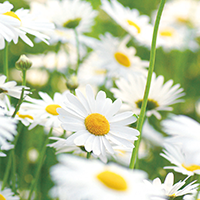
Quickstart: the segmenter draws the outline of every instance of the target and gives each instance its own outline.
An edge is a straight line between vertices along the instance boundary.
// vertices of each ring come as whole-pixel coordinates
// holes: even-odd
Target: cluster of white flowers
[[[30,10],[22,8],[12,12],[13,5],[7,1],[0,3],[0,49],[5,49],[5,41],[17,44],[19,38],[32,47],[33,43],[26,34],[34,35],[37,41],[42,41],[56,49],[56,51],[51,50],[28,56],[34,65],[29,69],[20,69],[26,73],[26,81],[32,86],[45,86],[51,76],[55,72],[61,77],[59,81],[53,83],[57,91],[45,92],[40,89],[31,96],[30,88],[25,86],[18,86],[15,81],[6,81],[6,75],[0,75],[0,157],[6,157],[6,151],[15,148],[14,141],[17,134],[17,124],[27,127],[27,131],[34,131],[37,126],[43,127],[45,131],[50,130],[47,144],[45,140],[44,150],[47,146],[55,149],[55,154],[62,154],[57,157],[59,163],[50,168],[50,175],[55,184],[48,194],[53,198],[79,200],[83,199],[92,200],[112,199],[119,200],[123,199],[146,200],[164,200],[181,196],[185,200],[195,199],[199,185],[195,180],[189,182],[189,177],[200,173],[200,123],[186,116],[169,114],[167,119],[163,119],[163,113],[167,114],[173,110],[173,105],[185,101],[181,98],[186,94],[180,84],[175,84],[172,79],[164,82],[164,76],[153,73],[148,97],[144,123],[141,133],[136,129],[137,119],[144,116],[140,116],[148,75],[149,60],[143,59],[137,54],[137,45],[142,45],[149,51],[153,33],[153,25],[148,15],[141,15],[138,10],[125,7],[116,0],[101,0],[100,9],[105,12],[120,26],[126,31],[126,35],[122,37],[114,36],[108,32],[99,35],[99,39],[93,38],[85,34],[90,32],[95,22],[95,18],[99,14],[88,1],[80,0],[46,0],[42,1],[29,1]],[[194,0],[177,0],[167,2],[158,32],[157,48],[161,46],[166,50],[188,48],[193,51],[198,48],[197,40],[199,28],[199,18],[200,3]],[[149,148],[156,147],[162,148],[161,159],[165,158],[174,165],[164,167],[188,176],[174,184],[174,173],[165,171],[166,177],[164,183],[158,177],[152,181],[148,179],[147,173],[141,170],[128,170],[136,143],[142,139],[137,157],[142,158],[149,154]],[[15,191],[5,187],[6,181],[0,187],[0,200],[9,200],[19,199]],[[40,152],[34,148],[31,163],[36,163],[45,160],[40,157],[45,150]],[[21,80],[21,71],[12,68],[10,75],[17,81]],[[152,126],[150,122],[152,118],[162,126],[162,130],[166,137]],[[19,103],[13,106],[10,97],[18,99]],[[197,101],[196,112],[200,113],[200,105]],[[154,11],[151,18],[155,20]],[[47,73],[41,75],[41,70]],[[187,7],[187,12],[182,11]],[[79,157],[87,157],[87,160]],[[60,86],[63,80],[64,85]]]

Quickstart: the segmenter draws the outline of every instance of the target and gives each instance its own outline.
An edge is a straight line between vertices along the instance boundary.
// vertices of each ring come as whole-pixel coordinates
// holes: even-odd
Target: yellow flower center
[[[107,119],[102,115],[98,113],[93,113],[89,115],[85,118],[85,124],[86,128],[90,133],[95,135],[98,136],[102,136],[108,133],[110,129],[110,125]]]
[[[182,168],[183,166],[186,170],[191,171],[192,171],[192,172],[196,170],[200,170],[200,166],[198,165],[192,164],[194,165],[187,166],[183,164],[182,163]]]
[[[160,107],[159,106],[158,102],[152,99],[148,99],[147,104],[146,110],[152,110],[156,108],[156,107]],[[137,100],[139,101],[135,102],[138,108],[141,108],[142,106],[142,101],[144,100]]]
[[[102,75],[106,74],[106,70],[102,69],[97,69],[99,70],[95,70],[95,73],[98,75]]]
[[[136,28],[138,34],[141,33],[141,29],[140,28],[137,24],[130,20],[127,20],[128,24]]]
[[[1,194],[0,195],[0,200],[6,200],[4,196]]]
[[[57,104],[51,104],[49,105],[44,109],[47,111],[47,112],[53,115],[59,115],[56,110],[57,108],[61,108],[61,106]]]
[[[120,52],[116,52],[114,55],[114,56],[118,63],[126,67],[130,67],[131,65],[131,63],[128,57],[124,54]]]
[[[162,30],[159,32],[160,36],[167,37],[172,37],[174,35],[174,31],[171,29],[164,29],[166,30]]]
[[[5,15],[13,17],[19,20],[20,21],[21,21],[19,17],[13,12],[11,11],[9,11],[3,14],[4,15]]]
[[[23,115],[18,112],[17,111],[17,115],[21,118],[23,119],[28,118],[32,120],[35,119],[30,115]]]
[[[189,19],[179,16],[178,18],[177,16],[177,21],[180,23],[186,24],[189,23]]]
[[[97,177],[105,186],[110,188],[114,190],[121,191],[126,191],[128,188],[126,180],[120,175],[110,171],[106,170],[107,171],[104,171],[97,175]]]

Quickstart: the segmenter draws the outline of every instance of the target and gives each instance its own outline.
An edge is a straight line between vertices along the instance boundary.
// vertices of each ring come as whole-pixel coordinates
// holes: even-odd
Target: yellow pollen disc
[[[20,21],[21,21],[19,17],[13,12],[12,11],[8,11],[8,12],[2,14],[5,15],[10,16],[15,18],[19,20]]]
[[[56,110],[57,108],[61,108],[61,106],[57,104],[51,104],[49,105],[44,109],[47,111],[47,112],[53,115],[59,115]]]
[[[93,113],[89,115],[85,118],[85,124],[86,128],[90,133],[95,135],[98,136],[102,136],[108,133],[110,129],[110,125],[107,119],[102,115],[98,113]]]
[[[17,111],[17,115],[21,118],[23,119],[28,118],[32,120],[35,119],[30,115],[23,115],[18,112]]]
[[[160,36],[168,37],[172,37],[174,33],[173,32],[173,31],[169,29],[170,30],[164,30],[159,32]]]
[[[0,195],[0,200],[6,200],[4,196],[1,194]]]
[[[97,177],[105,186],[110,188],[114,190],[121,191],[126,191],[128,187],[127,184],[126,180],[121,176],[120,175],[113,172],[106,170],[108,171],[104,171],[97,175]]]
[[[141,34],[141,29],[140,28],[137,24],[130,20],[127,20],[128,24],[136,28],[137,30],[138,35],[140,32]]]
[[[171,194],[173,195],[169,195],[169,197],[176,197],[175,193]]]
[[[183,167],[187,170],[189,171],[193,171],[192,172],[196,170],[200,170],[200,166],[198,165],[197,165],[193,164],[195,165],[185,166],[183,163],[182,166]]]
[[[124,54],[120,52],[116,52],[114,55],[114,56],[118,63],[126,67],[130,67],[131,65],[131,63],[128,57]]]

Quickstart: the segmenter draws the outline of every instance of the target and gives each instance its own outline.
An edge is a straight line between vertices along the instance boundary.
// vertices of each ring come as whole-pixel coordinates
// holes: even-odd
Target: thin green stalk
[[[87,154],[86,158],[89,159],[91,155],[91,152],[87,152]]]
[[[43,163],[45,159],[45,156],[47,145],[49,142],[49,138],[52,133],[53,128],[51,128],[49,132],[49,133],[45,139],[45,141],[39,157],[38,164],[35,174],[35,177],[32,183],[30,188],[30,192],[29,195],[28,200],[31,200],[32,195],[35,189],[37,181],[38,181],[40,173]]]
[[[198,186],[197,192],[195,196],[195,200],[198,200],[198,196],[200,192],[200,186]],[[200,184],[200,175],[197,176],[199,176],[198,179],[197,183]]]
[[[16,165],[15,154],[14,150],[11,151],[12,161],[13,161],[12,164],[12,174],[11,172],[12,176],[12,190],[16,195]]]
[[[2,186],[2,190],[4,189],[7,183],[9,175],[9,173],[11,170],[12,168],[12,186],[13,192],[16,192],[15,183],[16,166],[15,157],[14,149],[10,149],[10,153],[8,157],[8,165],[7,165],[4,177]],[[22,104],[23,100],[24,92],[25,88],[22,88],[22,90],[20,98],[17,105],[16,106],[15,110],[12,116],[12,118],[14,118],[19,109],[21,104]],[[23,85],[25,86],[26,82],[26,71],[24,71],[26,70],[22,71],[23,75],[22,80]],[[15,137],[14,144],[14,148],[15,148],[16,145],[19,137],[19,132]]]
[[[9,154],[8,157],[8,162],[4,176],[2,186],[2,190],[4,189],[7,183],[9,177],[9,173],[11,169],[12,166],[12,171],[14,175],[12,176],[15,176],[16,168],[14,154],[14,149],[11,149]],[[16,146],[19,136],[19,132],[15,137],[14,143],[14,147]],[[15,185],[15,179],[13,184]],[[15,188],[15,186],[12,187]],[[12,191],[15,192],[15,190]],[[13,159],[14,157],[14,161]]]
[[[13,119],[19,110],[22,103],[24,99],[24,94],[25,88],[22,88],[22,92],[19,100],[17,104],[14,112],[12,116]],[[22,73],[22,85],[25,86],[26,84],[26,70],[23,70]]]
[[[75,71],[76,76],[77,75],[79,66],[80,64],[80,58],[79,45],[78,33],[75,27],[74,29],[76,41],[77,55],[77,63]]]
[[[2,186],[1,190],[4,190],[5,186],[6,186],[9,175],[10,169],[11,169],[12,161],[11,150],[9,153],[7,167],[6,165],[6,170],[4,174]]]
[[[4,74],[7,78],[7,82],[9,78],[8,75],[9,70],[8,69],[8,42],[5,41],[4,56]]]
[[[130,163],[129,168],[132,169],[134,168],[136,161],[137,163],[137,158],[139,146],[141,139],[141,133],[144,121],[146,110],[146,109],[148,98],[150,88],[151,80],[154,68],[155,59],[156,51],[156,44],[158,29],[160,20],[164,6],[166,0],[161,0],[157,15],[154,28],[152,42],[150,54],[150,61],[148,73],[146,87],[144,95],[141,109],[139,117],[137,124],[137,129],[140,133],[139,137],[138,135],[138,139],[136,142],[135,147],[132,152],[131,162]]]

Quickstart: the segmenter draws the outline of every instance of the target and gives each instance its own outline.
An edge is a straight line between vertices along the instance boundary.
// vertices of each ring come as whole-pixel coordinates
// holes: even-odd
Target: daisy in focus
[[[159,111],[171,111],[172,109],[171,105],[182,101],[180,97],[184,96],[183,89],[179,87],[181,86],[178,84],[172,86],[174,80],[170,80],[165,83],[164,82],[164,77],[161,75],[157,77],[156,78],[155,72],[152,77],[152,79],[149,93],[147,105],[146,112],[147,117],[154,115],[156,118],[161,119],[161,115],[160,115]],[[123,78],[121,78],[115,82],[117,83],[116,84],[119,89],[113,88],[111,90],[116,98],[120,98],[126,105],[125,109],[132,110],[135,114],[139,115],[143,99],[146,83],[146,79],[144,76],[138,75],[130,75],[127,80]]]
[[[64,94],[56,93],[54,95],[53,100],[47,93],[39,92],[39,94],[42,99],[37,99],[29,98],[29,103],[26,102],[22,103],[21,107],[19,111],[19,116],[23,117],[21,116],[27,117],[33,120],[32,124],[29,126],[29,130],[33,128],[38,124],[47,127],[60,127],[60,122],[58,119],[58,114],[56,110],[57,108],[61,108],[65,104],[63,103],[64,99]]]
[[[30,89],[27,87],[21,86],[15,86],[18,84],[14,81],[12,81],[6,82],[6,78],[8,78],[4,75],[0,75],[0,98],[2,101],[5,97],[5,95],[6,95],[17,98],[19,99],[20,97],[22,92],[22,88],[24,87],[26,89]],[[28,94],[30,94],[30,92],[26,90],[24,92],[24,97]]]
[[[32,47],[33,45],[32,41],[26,36],[27,33],[33,35],[44,42],[48,44],[49,44],[48,39],[51,39],[45,33],[51,32],[54,28],[54,24],[43,18],[41,18],[37,15],[31,14],[29,10],[21,8],[14,12],[12,11],[10,11],[3,14],[6,15],[18,20],[20,25],[13,27],[15,36],[13,39],[13,40],[15,44],[18,43],[18,39],[19,37],[26,43],[30,46]]]
[[[10,188],[4,188],[4,190],[2,190],[2,183],[0,183],[0,199],[3,200],[17,200],[21,199],[17,196],[13,196],[14,194]]]
[[[176,166],[166,166],[165,169],[171,169],[175,170],[175,171],[186,175],[191,176],[195,174],[200,174],[200,163],[199,152],[193,153],[190,152],[185,149],[185,146],[176,145],[176,146],[173,144],[165,143],[164,145],[165,149],[162,151],[165,153],[161,153],[161,157],[162,156]]]
[[[129,7],[125,7],[117,1],[115,0],[111,1],[111,3],[106,0],[102,0],[102,6],[101,8],[109,15],[123,28],[139,42],[143,45],[150,47],[152,35],[153,33],[153,27],[149,22],[149,17],[145,15],[140,15],[138,10],[136,9],[132,9],[132,11]]]
[[[14,6],[7,1],[0,3],[0,50],[5,48],[5,39],[8,43],[9,42],[14,39],[15,35],[14,27],[16,26],[20,26],[20,23],[18,19],[14,18],[11,16],[6,15],[6,13],[11,13],[11,10],[13,7]]]
[[[63,155],[59,157],[59,163],[51,168],[50,172],[52,179],[57,185],[51,190],[52,197],[59,197],[60,200],[68,199],[81,200],[79,199],[98,200],[106,199],[115,200],[127,200],[131,199],[138,200],[149,200],[152,192],[152,187],[147,187],[143,181],[146,177],[145,172],[137,170],[131,170],[127,169],[115,164],[111,164],[105,165],[97,160],[89,160],[89,161],[79,157],[74,157],[70,155]],[[160,192],[158,189],[158,195]],[[57,193],[60,191],[60,194]]]
[[[65,104],[65,108],[61,109],[62,108],[56,109],[59,114],[59,119],[61,120],[63,129],[70,131],[75,132],[75,133],[68,137],[66,142],[68,143],[74,142],[74,144],[80,147],[84,147],[86,151],[94,153],[94,155],[106,157],[106,152],[112,155],[114,151],[110,143],[111,142],[115,144],[124,146],[130,148],[134,148],[133,142],[136,140],[139,133],[136,129],[131,128],[126,125],[136,122],[136,117],[134,117],[132,112],[125,112],[117,114],[122,104],[120,99],[117,99],[113,104],[111,99],[107,98],[105,92],[101,91],[97,93],[96,98],[95,97],[91,86],[87,84],[86,89],[86,97],[79,91],[81,90],[76,89],[76,96],[70,93],[66,94]]]
[[[111,34],[107,33],[106,32],[105,36],[100,36],[101,41],[97,43],[96,50],[97,54],[99,57],[101,61],[100,63],[102,68],[107,70],[108,72],[108,76],[113,76],[111,77],[117,78],[121,76],[126,78],[128,74],[133,73],[137,73],[146,75],[147,73],[146,67],[147,68],[149,64],[149,62],[148,61],[144,61],[139,58],[141,57],[136,56],[136,49],[133,47],[129,47],[129,48],[126,46],[131,37],[128,36],[124,37],[121,41],[117,38],[113,37]]]
[[[32,2],[30,6],[33,13],[34,12],[38,13],[37,12],[41,13],[51,21],[55,24],[56,27],[54,31],[50,33],[51,39],[50,43],[55,43],[59,41],[63,43],[69,42],[75,44],[75,37],[74,30],[75,28],[79,35],[90,31],[91,26],[94,24],[94,19],[97,15],[97,11],[94,11],[90,3],[85,1],[77,0],[49,0],[45,4],[41,4],[36,2]],[[83,39],[78,38],[82,41],[84,41],[84,39]],[[84,37],[85,39],[88,37]]]
[[[154,179],[152,183],[155,187],[159,187],[162,191],[163,190],[167,198],[171,197],[174,198],[179,196],[183,196],[184,195],[193,193],[197,191],[197,186],[198,188],[199,184],[193,184],[197,181],[194,181],[190,183],[186,186],[183,189],[183,187],[186,183],[186,181],[189,177],[182,181],[180,181],[174,184],[174,174],[172,173],[168,173],[165,179],[164,183],[163,184],[159,178]],[[159,198],[155,197],[155,200],[161,200],[164,198]],[[153,196],[151,199],[154,200]]]

